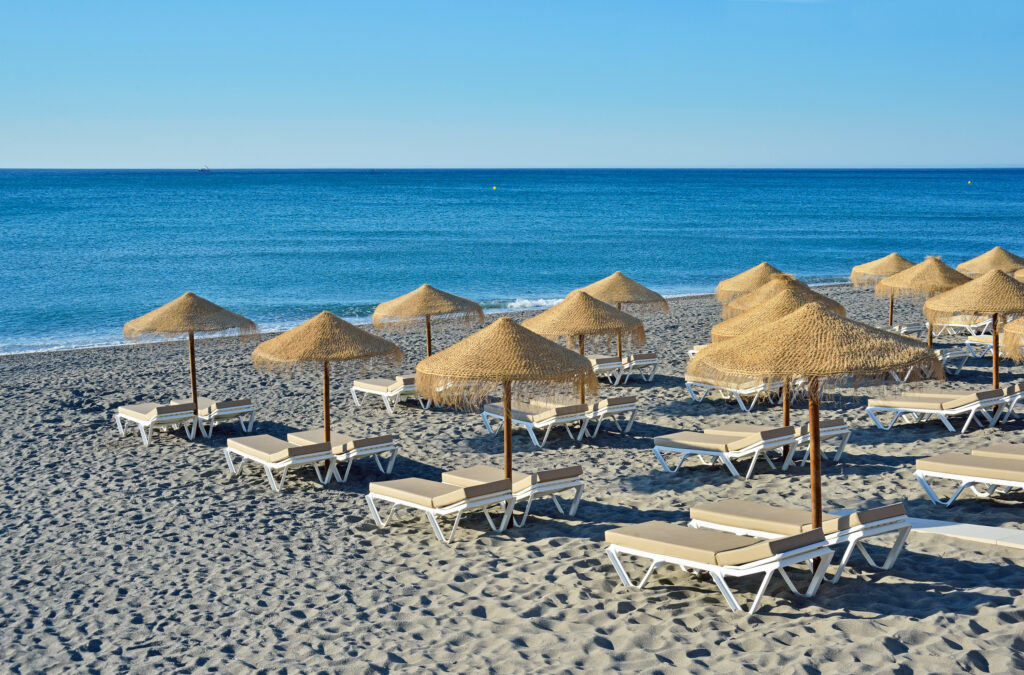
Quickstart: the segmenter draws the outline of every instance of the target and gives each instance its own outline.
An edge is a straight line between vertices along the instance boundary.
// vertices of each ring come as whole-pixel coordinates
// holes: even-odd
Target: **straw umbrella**
[[[1024,268],[1024,258],[1013,254],[1000,246],[996,246],[983,254],[964,262],[957,266],[957,270],[971,277],[978,277],[989,271],[998,270],[1011,275],[1017,270]]]
[[[969,277],[958,272],[941,261],[939,257],[929,256],[922,262],[896,274],[879,281],[875,288],[875,296],[882,297],[887,295],[890,299],[890,326],[891,324],[891,308],[894,297],[913,297],[923,301],[937,294],[942,293],[970,281]],[[928,346],[932,348],[933,338],[931,323],[928,322]]]
[[[198,396],[195,360],[195,333],[236,332],[242,336],[258,334],[256,323],[241,315],[230,311],[191,292],[187,292],[174,300],[162,306],[126,323],[123,329],[123,335],[129,339],[136,340],[148,335],[167,337],[188,336],[188,347],[193,413],[198,413]]]
[[[762,262],[757,265],[733,277],[720,281],[716,288],[715,296],[723,305],[739,296],[752,291],[770,281],[772,275],[782,272],[766,262]]]
[[[806,378],[808,382],[808,408],[810,433],[811,487],[813,526],[821,525],[821,498],[819,404],[821,379],[851,376],[861,383],[884,381],[891,371],[913,371],[918,378],[920,373],[934,373],[941,379],[943,372],[934,353],[915,340],[839,317],[812,302],[776,321],[764,324],[739,337],[701,349],[689,362],[686,376],[734,385],[753,381],[770,382],[789,382]]]
[[[562,385],[584,390],[597,391],[597,381],[589,362],[583,357],[517,324],[508,317],[503,317],[452,346],[419,362],[416,369],[416,384],[418,389],[440,403],[462,408],[469,408],[479,405],[499,386],[502,392],[504,460],[505,477],[512,478],[511,446],[511,403],[514,383],[529,383],[527,387],[549,389]]]
[[[1005,341],[1004,347],[1010,358],[1016,362],[1020,362],[1024,361],[1024,318],[1020,318],[1005,324],[1003,334]]]
[[[579,355],[584,355],[586,338],[603,336],[609,339],[614,335],[621,341],[624,334],[634,347],[642,346],[646,340],[643,324],[640,320],[605,303],[597,300],[581,290],[574,290],[562,302],[522,322],[523,327],[554,341],[564,337],[571,346],[574,339],[578,342]],[[581,403],[585,402],[584,390],[580,390]]]
[[[993,388],[999,388],[999,367],[1000,349],[999,344],[1000,316],[1024,314],[1024,283],[1015,280],[1000,270],[992,270],[981,276],[944,293],[934,296],[924,303],[924,312],[928,320],[933,323],[944,321],[958,315],[991,315],[992,321],[993,351],[992,352]]]
[[[826,309],[840,316],[845,316],[845,310],[840,303],[820,295],[821,301],[797,289],[785,289],[772,296],[762,303],[743,313],[716,324],[711,330],[711,342],[715,343],[741,335],[758,326],[778,319],[811,302],[816,302]]]
[[[611,275],[580,289],[592,297],[602,302],[615,306],[617,310],[622,310],[623,305],[629,305],[628,310],[635,315],[639,314],[648,308],[668,314],[670,310],[667,301],[658,293],[642,285],[625,275],[621,271],[617,271]],[[617,341],[617,356],[622,359],[622,340],[619,334]]]
[[[397,345],[352,325],[330,312],[324,311],[300,325],[258,345],[251,355],[255,367],[270,370],[288,370],[304,363],[323,364],[324,442],[330,442],[330,362],[335,361],[367,361],[378,359],[397,364],[402,360],[402,351]]]
[[[777,274],[772,276],[771,281],[751,292],[736,298],[723,307],[722,314],[723,319],[730,319],[760,306],[784,290],[792,292],[807,302],[819,302],[831,307],[831,311],[844,315],[845,310],[839,303],[821,294],[814,291],[791,275],[785,274]]]
[[[857,265],[852,268],[850,279],[855,287],[869,287],[874,286],[882,280],[912,267],[914,263],[894,252],[870,262]],[[894,304],[894,296],[890,294],[889,303],[888,326],[893,326]]]
[[[420,319],[425,319],[427,346],[427,356],[432,355],[431,319],[440,319],[461,321],[469,325],[477,325],[483,321],[483,312],[481,306],[471,300],[442,291],[424,283],[415,290],[380,304],[376,307],[372,317],[374,325],[378,327],[398,326],[405,327],[418,323]]]

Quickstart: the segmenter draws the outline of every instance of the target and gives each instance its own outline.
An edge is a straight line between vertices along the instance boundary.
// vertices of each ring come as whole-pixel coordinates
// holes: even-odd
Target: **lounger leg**
[[[248,418],[247,425],[244,417],[239,418],[241,423],[242,429],[244,433],[251,433],[254,425],[255,419],[255,411],[248,413]]]
[[[232,459],[232,454],[229,449],[225,448],[224,451],[224,455],[228,465],[230,477],[231,475],[233,477],[238,475],[241,471],[242,467],[244,464],[244,460],[240,461],[239,465],[236,467]]]
[[[552,427],[548,426],[545,431],[542,441],[538,441],[533,429],[532,426],[525,426],[526,429],[533,443],[539,447],[543,447],[547,440],[550,433]]]
[[[838,463],[842,456],[845,450],[847,444],[850,438],[851,432],[846,432],[841,438],[838,448],[835,453],[833,459],[833,463]]]
[[[391,507],[386,516],[382,519],[372,494],[366,495],[366,500],[369,506],[372,517],[378,528],[382,528],[386,527],[397,506],[395,503],[391,503]]]
[[[729,471],[734,477],[740,477],[740,475],[731,461],[725,454],[717,455],[716,456],[726,467]],[[751,472],[753,467],[753,463],[751,466]]]
[[[447,544],[451,544],[458,526],[462,514],[462,510],[455,513],[455,520],[450,535],[446,538],[443,533],[435,515],[430,512],[426,512],[427,517],[433,530],[439,541]]]
[[[147,436],[147,427],[141,423],[138,425],[140,434],[144,447],[148,447],[152,439],[153,429],[151,426],[148,429],[149,433]]]
[[[973,481],[963,481],[951,497],[945,501],[939,499],[935,492],[927,482],[924,476],[915,473],[915,476],[933,503],[947,507],[950,507],[954,501],[964,489],[973,484]]]
[[[570,517],[574,517],[578,509],[580,503],[583,490],[583,484],[577,486],[573,499],[569,508],[568,514]]]
[[[614,547],[607,547],[606,552],[614,569],[625,587],[634,587],[635,585],[631,580],[629,576],[626,572],[620,560]],[[650,570],[648,570],[648,577],[650,573]],[[652,570],[654,566],[652,563]],[[646,580],[646,576],[643,578]]]
[[[896,560],[904,547],[905,543],[912,528],[909,525],[900,529],[896,539],[885,560],[881,565],[877,564],[869,553],[864,547],[862,541],[857,541],[857,547],[861,552],[865,559],[871,566],[885,570],[891,569]]]
[[[355,407],[359,408],[361,404],[357,394],[356,388],[355,390],[354,386],[351,390],[352,399],[353,399]]]
[[[724,577],[718,571],[709,571],[711,577],[721,592],[730,608],[734,611],[741,611],[742,609],[732,592],[725,581]],[[771,571],[765,574],[765,579],[762,583],[762,593],[764,587],[766,587],[771,575]],[[756,607],[752,605],[750,612],[752,614]],[[758,600],[761,598],[759,592]]]
[[[832,576],[826,578],[827,582],[835,584],[841,577],[842,573],[849,561],[855,548],[860,548],[864,553],[859,541],[860,537],[854,537],[850,538],[835,572]],[[869,558],[869,563],[871,562]]]
[[[318,481],[322,484],[330,482],[331,478],[336,472],[336,461],[332,458],[328,464],[327,470],[322,472],[319,463],[313,463],[313,467]]]
[[[381,397],[387,411],[390,416],[394,414],[390,400],[390,396],[385,395]]]
[[[193,417],[189,424],[183,426],[187,439],[191,441],[195,438],[195,434],[198,423],[198,418]]]
[[[632,427],[636,417],[638,410],[634,408],[631,412],[628,423],[627,423],[625,428],[622,433],[624,434],[628,434]]]
[[[280,480],[276,480],[270,467],[264,465],[264,469],[270,483],[272,490],[276,492],[280,492],[285,482],[287,475],[288,468],[286,466],[282,473]]]
[[[587,429],[589,425],[589,420],[585,419],[581,421],[581,425],[580,430],[578,434],[574,434],[569,424],[566,424],[565,427],[571,438],[580,443],[584,437],[587,436]]]
[[[482,420],[488,432],[493,435],[497,430],[491,426],[489,422],[489,416],[485,413],[481,413]]]
[[[531,494],[527,501],[522,517],[518,521],[513,517],[512,522],[516,527],[520,527],[524,526],[527,520],[532,504],[534,500],[534,496],[535,495]]]

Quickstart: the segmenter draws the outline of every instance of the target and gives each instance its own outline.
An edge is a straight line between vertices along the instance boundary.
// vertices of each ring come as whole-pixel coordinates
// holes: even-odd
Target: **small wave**
[[[503,304],[505,308],[511,310],[520,310],[551,307],[562,301],[562,298],[548,299],[526,299],[518,298]]]

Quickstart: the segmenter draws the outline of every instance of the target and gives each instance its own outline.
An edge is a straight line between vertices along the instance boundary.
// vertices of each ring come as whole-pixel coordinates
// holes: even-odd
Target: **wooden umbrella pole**
[[[993,340],[992,361],[993,377],[992,375],[993,389],[999,388],[999,360],[1000,356],[999,337],[999,316],[997,312],[992,315],[992,332]]]
[[[510,381],[502,381],[503,410],[503,433],[505,478],[510,480],[512,476],[511,441],[511,385]]]
[[[783,403],[783,426],[790,426],[790,397],[789,382],[788,380],[783,383],[782,393]],[[791,449],[791,446],[787,444],[783,448],[783,464],[787,460]]]
[[[323,365],[323,393],[324,415],[324,442],[330,442],[330,381],[329,362],[325,361]]]
[[[930,321],[926,321],[927,333],[927,345],[929,349],[933,348],[933,336],[932,325]]]
[[[617,356],[620,361],[622,360],[622,332],[621,330],[617,332]],[[622,302],[616,304],[616,308],[621,311]]]
[[[432,355],[432,342],[431,327],[430,316],[429,314],[425,316],[426,324],[427,353],[428,357]]]
[[[195,359],[194,331],[190,330],[188,343],[190,370],[191,388],[193,407],[193,414],[198,415],[197,390],[197,383]]]
[[[580,386],[580,404],[583,405],[586,403],[585,382],[581,381]],[[582,357],[584,354],[584,347],[585,339],[582,334],[578,336],[579,344],[579,353]]]
[[[812,527],[817,528],[822,526],[821,476],[819,413],[819,383],[817,377],[810,377],[808,383],[808,402],[810,445],[810,468],[812,511]]]
[[[889,327],[893,327],[894,309],[894,292],[891,291],[890,294],[889,311],[888,318],[888,323]]]

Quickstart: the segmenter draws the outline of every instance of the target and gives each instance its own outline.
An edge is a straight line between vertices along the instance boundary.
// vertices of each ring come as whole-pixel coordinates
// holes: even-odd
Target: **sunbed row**
[[[586,404],[563,405],[533,399],[527,403],[517,403],[511,410],[510,420],[513,426],[523,427],[536,447],[544,447],[552,430],[563,426],[573,440],[579,441],[586,437],[595,437],[605,421],[609,421],[622,433],[629,433],[638,410],[636,396],[626,396],[604,399]],[[493,434],[500,430],[505,416],[501,404],[492,403],[484,405],[481,415],[484,424],[488,431]],[[575,423],[580,425],[578,431],[572,430]],[[536,437],[539,431],[545,432],[541,438]],[[498,424],[492,424],[492,420],[497,420]],[[595,425],[590,429],[591,421]]]
[[[255,418],[255,407],[250,399],[217,401],[204,397],[197,397],[197,414],[192,411],[194,407],[191,400],[173,399],[170,404],[144,403],[119,407],[113,417],[120,435],[124,436],[132,424],[137,426],[144,446],[150,445],[155,430],[183,428],[189,441],[193,439],[197,428],[204,438],[209,438],[215,425],[235,421],[245,433],[251,432]]]
[[[965,433],[973,421],[981,427],[985,421],[990,428],[1016,414],[1016,409],[1024,393],[1024,385],[1016,383],[997,389],[988,389],[972,392],[936,389],[922,389],[913,391],[897,397],[868,399],[866,413],[879,429],[888,430],[901,420],[915,423],[934,418],[940,420],[949,431],[957,431],[950,421],[951,417],[967,415],[959,433]],[[892,414],[887,423],[880,417],[884,414]]]

